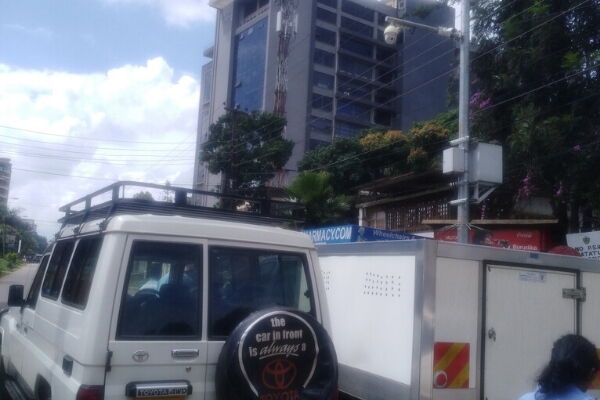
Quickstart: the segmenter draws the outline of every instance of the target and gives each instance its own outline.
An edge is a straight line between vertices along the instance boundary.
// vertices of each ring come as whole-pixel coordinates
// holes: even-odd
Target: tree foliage
[[[305,205],[306,209],[305,222],[310,227],[338,222],[347,217],[351,207],[349,198],[347,196],[336,194],[331,184],[331,176],[326,172],[302,172],[292,183],[287,189],[290,196],[301,201]]]
[[[238,111],[229,111],[217,120],[209,129],[209,136],[203,147],[202,160],[206,162],[209,171],[214,174],[221,173],[225,176],[224,193],[260,194],[269,180],[274,177],[276,172],[283,168],[291,155],[293,148],[293,141],[283,138],[283,132],[286,121],[270,113],[262,112],[255,112],[248,114]]]
[[[21,240],[21,254],[30,255],[43,252],[47,246],[47,242],[46,238],[36,233],[24,219],[19,216],[19,211],[15,209],[9,209],[4,206],[0,206],[0,252],[4,250],[4,253],[17,252],[18,240]],[[9,237],[15,237],[15,244],[8,240]]]
[[[474,135],[485,140],[496,140],[505,146],[505,182],[512,196],[507,196],[506,203],[533,195],[551,198],[555,214],[567,226],[567,210],[571,211],[571,230],[579,230],[579,209],[589,216],[600,209],[600,175],[595,172],[600,162],[600,38],[600,0],[485,0],[473,3],[474,35],[478,48],[471,65],[476,87],[471,99],[472,130]],[[589,228],[590,218],[584,228]]]

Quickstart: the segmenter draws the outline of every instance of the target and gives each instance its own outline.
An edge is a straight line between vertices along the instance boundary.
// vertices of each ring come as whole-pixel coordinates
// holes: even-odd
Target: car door
[[[105,400],[112,400],[128,398],[195,399],[204,399],[207,345],[203,330],[204,287],[205,243],[201,240],[179,240],[171,238],[149,238],[142,236],[129,236],[126,247],[126,256],[121,267],[120,279],[113,314],[108,349],[111,359],[106,373]]]
[[[282,307],[295,309],[316,315],[313,287],[314,278],[309,267],[307,253],[294,251],[290,249],[276,249],[258,245],[222,242],[209,242],[208,259],[208,319],[206,324],[208,336],[208,346],[206,400],[216,400],[215,379],[218,359],[225,340],[240,322],[253,312],[271,307]]]

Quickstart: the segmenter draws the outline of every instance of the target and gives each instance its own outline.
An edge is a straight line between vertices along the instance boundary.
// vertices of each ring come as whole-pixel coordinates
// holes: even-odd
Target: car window
[[[283,253],[266,250],[251,250],[235,248],[211,247],[209,254],[209,280],[209,335],[214,338],[226,337],[246,316],[257,310],[275,306],[292,308],[307,312],[312,312],[312,296],[307,276],[306,260],[303,254]]]
[[[95,237],[81,239],[78,243],[67,275],[62,293],[62,302],[80,308],[85,308],[88,298],[93,276],[102,242],[102,238],[97,236]]]
[[[201,245],[142,241],[135,241],[132,247],[117,330],[117,338],[132,338],[154,340],[167,337],[198,338],[201,331],[201,303],[202,249]]]
[[[50,259],[45,277],[43,283],[41,292],[43,297],[54,299],[58,298],[62,284],[74,246],[74,241],[72,240],[58,242]]]
[[[30,308],[35,309],[39,295],[39,293],[42,282],[50,256],[45,254],[42,259],[35,276],[29,291],[25,305]]]

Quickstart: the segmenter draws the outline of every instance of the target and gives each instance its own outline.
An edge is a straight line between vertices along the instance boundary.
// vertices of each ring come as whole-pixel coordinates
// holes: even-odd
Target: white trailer
[[[425,240],[373,242],[319,246],[318,251],[330,314],[332,334],[340,366],[340,391],[356,398],[372,400],[410,399],[473,400],[515,400],[523,393],[534,389],[536,377],[548,360],[552,343],[563,334],[580,333],[600,347],[600,262],[582,258]],[[600,390],[591,390],[591,395],[600,396]]]

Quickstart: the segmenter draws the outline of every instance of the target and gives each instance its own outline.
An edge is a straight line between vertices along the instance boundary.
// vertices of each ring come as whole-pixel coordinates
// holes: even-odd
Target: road
[[[34,276],[37,269],[38,264],[26,264],[26,265],[0,279],[0,306],[6,304],[8,297],[9,286],[15,284],[21,284],[25,286],[25,295],[27,294],[32,281]]]

